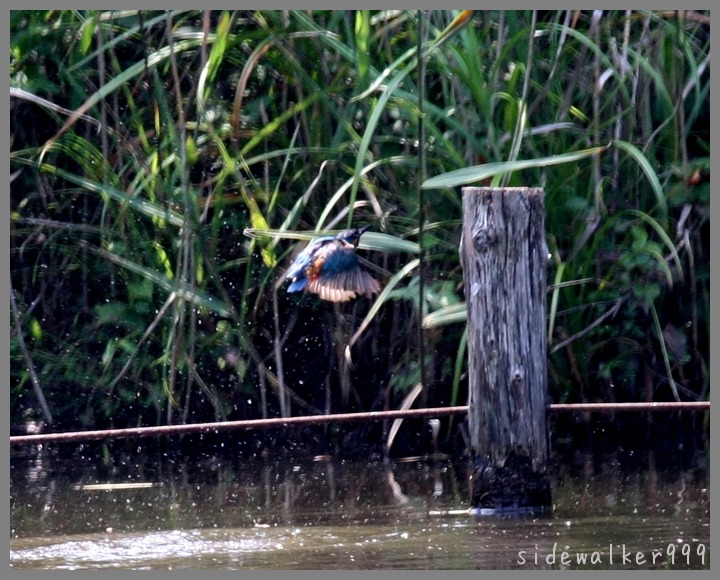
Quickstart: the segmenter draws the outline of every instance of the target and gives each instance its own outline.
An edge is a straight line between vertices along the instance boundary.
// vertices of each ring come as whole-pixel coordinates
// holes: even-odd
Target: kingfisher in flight
[[[287,290],[288,293],[303,291],[316,294],[322,299],[333,302],[344,302],[354,299],[358,295],[363,295],[369,298],[380,291],[380,285],[372,276],[362,269],[355,252],[361,236],[370,226],[360,228],[345,230],[334,236],[321,237],[314,240],[297,256],[285,275],[285,279],[292,281]]]

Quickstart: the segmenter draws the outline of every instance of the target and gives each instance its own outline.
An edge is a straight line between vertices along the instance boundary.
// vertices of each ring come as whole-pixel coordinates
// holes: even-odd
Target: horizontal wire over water
[[[190,424],[98,430],[10,436],[10,445],[39,444],[53,442],[70,442],[77,441],[199,433],[217,433],[221,431],[241,429],[281,428],[296,425],[316,425],[332,423],[359,421],[381,421],[401,418],[436,417],[463,414],[468,412],[468,405],[462,406],[431,408],[304,416]],[[548,406],[548,412],[615,412],[668,411],[710,411],[710,401],[703,402],[657,402],[552,404]]]

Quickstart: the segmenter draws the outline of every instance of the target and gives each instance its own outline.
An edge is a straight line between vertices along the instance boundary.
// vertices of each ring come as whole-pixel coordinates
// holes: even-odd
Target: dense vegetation
[[[545,187],[547,241],[552,255],[548,284],[550,388],[554,402],[668,400],[708,399],[709,285],[709,18],[706,13],[677,11],[478,11],[474,13],[381,11],[14,11],[10,12],[11,135],[11,412],[14,423],[52,418],[55,429],[98,428],[395,408],[421,379],[426,386],[415,405],[465,404],[464,288],[458,254],[461,213],[460,183],[450,171],[476,166],[471,182]],[[320,231],[350,226],[372,224],[360,252],[386,289],[376,300],[334,305],[309,296],[288,295],[279,280],[301,241]],[[549,156],[584,152],[563,163],[548,163]],[[513,162],[530,161],[522,171]]]

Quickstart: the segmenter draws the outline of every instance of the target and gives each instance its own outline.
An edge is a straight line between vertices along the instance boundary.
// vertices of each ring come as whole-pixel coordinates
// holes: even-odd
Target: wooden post
[[[540,188],[511,188],[465,187],[463,191],[463,233],[460,249],[468,314],[469,416],[470,443],[473,460],[472,489],[472,508],[484,510],[519,510],[548,507],[552,503],[547,469],[548,453],[547,421],[546,294],[547,249],[544,228],[544,191]]]

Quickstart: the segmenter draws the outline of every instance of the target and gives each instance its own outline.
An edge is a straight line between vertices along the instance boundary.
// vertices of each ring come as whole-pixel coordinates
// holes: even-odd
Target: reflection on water
[[[470,515],[467,461],[443,458],[388,462],[349,462],[325,456],[306,460],[245,460],[214,457],[199,461],[158,454],[161,459],[130,455],[110,466],[78,454],[69,459],[42,452],[35,455],[17,454],[11,458],[11,565],[15,568],[92,569],[227,569],[250,568],[301,569],[612,569],[706,569],[710,568],[708,458],[702,452],[691,466],[669,471],[657,470],[652,452],[632,464],[612,455],[600,463],[589,457],[555,469],[553,476],[553,511],[536,516],[476,518]]]

